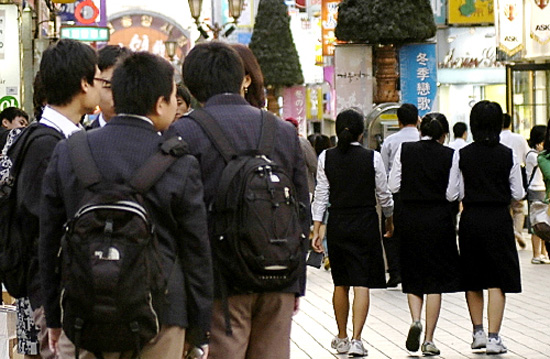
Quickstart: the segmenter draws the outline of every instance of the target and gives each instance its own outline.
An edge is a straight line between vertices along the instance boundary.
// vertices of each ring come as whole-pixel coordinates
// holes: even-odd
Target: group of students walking
[[[316,190],[312,210],[314,224],[313,249],[319,252],[325,251],[319,233],[323,213],[328,209],[327,238],[334,288],[333,302],[338,331],[330,345],[339,353],[347,353],[350,357],[368,355],[361,340],[361,333],[369,310],[369,289],[386,287],[383,256],[376,205],[381,205],[386,232],[384,238],[398,238],[400,277],[403,291],[407,296],[412,322],[404,345],[411,353],[420,350],[427,356],[441,354],[434,341],[434,334],[441,307],[442,293],[465,291],[473,328],[471,349],[485,349],[487,354],[500,354],[508,351],[499,334],[503,317],[506,293],[521,292],[520,272],[512,219],[509,208],[512,199],[521,200],[524,196],[519,162],[512,149],[500,144],[503,116],[500,104],[481,100],[472,109],[469,121],[474,142],[458,150],[443,145],[450,129],[444,114],[430,112],[420,120],[420,134],[415,133],[419,113],[414,105],[404,104],[396,111],[403,133],[390,136],[383,145],[381,153],[360,146],[364,128],[362,114],[353,109],[343,110],[336,119],[337,146],[322,153],[319,158]],[[349,290],[353,286],[353,337],[349,340],[346,327],[349,309]],[[488,333],[483,326],[484,290],[488,290]],[[424,340],[420,341],[422,330],[421,313],[425,305],[426,309]],[[462,207],[457,240],[456,223],[460,201]],[[382,160],[384,155],[387,159],[388,170]]]

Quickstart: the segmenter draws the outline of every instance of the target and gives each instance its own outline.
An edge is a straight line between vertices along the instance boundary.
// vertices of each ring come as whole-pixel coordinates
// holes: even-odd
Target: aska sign
[[[401,47],[399,52],[401,95],[401,99],[403,103],[411,103],[417,106],[419,113],[421,117],[428,113],[432,110],[437,92],[437,72],[436,45],[432,43],[424,44],[411,44]]]
[[[8,107],[20,107],[20,80],[21,74],[20,51],[20,35],[19,12],[18,5],[14,4],[0,4],[0,98],[0,111]]]

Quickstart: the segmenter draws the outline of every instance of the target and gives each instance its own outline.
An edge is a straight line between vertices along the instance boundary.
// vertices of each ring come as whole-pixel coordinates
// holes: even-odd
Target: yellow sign
[[[448,17],[449,24],[479,24],[494,23],[494,0],[449,0],[449,19]]]

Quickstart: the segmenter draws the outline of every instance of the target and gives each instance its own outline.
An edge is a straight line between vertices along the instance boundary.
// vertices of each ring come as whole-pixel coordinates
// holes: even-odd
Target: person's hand
[[[294,316],[299,313],[300,307],[300,297],[295,297],[294,308],[293,312],[293,316]]]
[[[49,347],[55,356],[57,356],[58,352],[58,343],[62,330],[61,328],[48,328],[47,331],[48,331],[48,335]]]
[[[386,219],[385,223],[386,233],[384,234],[384,238],[390,238],[393,236],[394,230],[393,217],[390,217]]]
[[[208,345],[204,345],[201,347],[204,353],[202,357],[200,358],[203,359],[207,359],[208,357],[209,351],[209,347]]]
[[[320,237],[319,233],[317,233],[314,231],[313,237],[311,245],[314,251],[319,253],[323,253],[324,252],[324,248],[322,242],[322,237]]]

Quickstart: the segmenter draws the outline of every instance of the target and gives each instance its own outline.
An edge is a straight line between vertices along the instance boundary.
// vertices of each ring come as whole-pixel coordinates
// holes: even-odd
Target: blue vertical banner
[[[434,106],[437,90],[437,70],[436,47],[436,43],[425,43],[423,44],[411,44],[402,46],[399,51],[401,98],[402,102],[415,104],[418,108],[421,117],[430,112]]]

